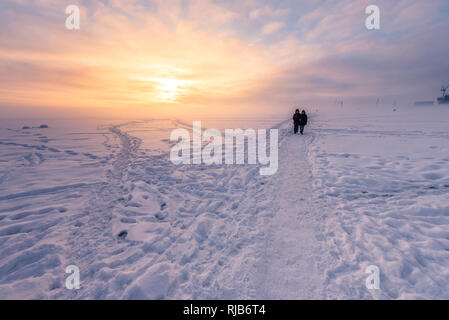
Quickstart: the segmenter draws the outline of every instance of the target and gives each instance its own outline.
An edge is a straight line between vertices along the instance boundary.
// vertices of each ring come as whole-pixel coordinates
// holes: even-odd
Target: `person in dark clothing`
[[[299,113],[299,109],[296,109],[294,116],[293,114],[294,130],[294,134],[296,134],[298,133],[298,129],[300,124],[301,114]]]
[[[300,133],[303,134],[304,128],[307,124],[308,120],[308,118],[304,110],[303,109],[300,115],[299,123]]]

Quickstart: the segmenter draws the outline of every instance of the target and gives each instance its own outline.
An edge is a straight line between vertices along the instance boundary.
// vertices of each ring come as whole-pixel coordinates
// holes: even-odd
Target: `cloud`
[[[113,5],[105,7],[98,3],[81,9],[86,13],[81,22],[81,30],[76,32],[66,31],[63,20],[57,22],[49,21],[45,14],[38,16],[22,8],[12,8],[8,26],[10,33],[2,31],[0,57],[1,104],[32,105],[37,106],[99,108],[106,106],[125,109],[136,106],[153,115],[170,110],[177,112],[175,107],[165,106],[174,99],[161,100],[161,84],[173,82],[182,84],[179,88],[166,85],[163,89],[173,90],[166,96],[176,95],[175,104],[181,105],[186,112],[200,105],[213,109],[208,103],[213,102],[217,110],[222,102],[235,99],[250,86],[268,66],[265,53],[257,46],[248,46],[247,41],[225,30],[221,31],[219,26],[234,19],[233,13],[223,20],[215,17],[232,11],[215,7],[208,1],[196,1],[184,13],[186,17],[167,20],[165,13],[168,8],[163,4],[143,13],[140,7],[128,2],[116,1]],[[160,84],[150,79],[161,79]],[[60,17],[65,16],[63,9]],[[201,9],[208,8],[204,13]]]
[[[282,29],[285,25],[285,23],[280,21],[275,21],[277,22],[271,22],[263,26],[262,30],[262,34],[267,35],[273,34],[274,33]]]
[[[290,12],[289,11],[288,9],[274,9],[269,6],[265,6],[263,7],[254,9],[249,12],[249,16],[251,20],[256,20],[262,18],[278,18],[286,15]]]
[[[155,116],[165,114],[182,114],[200,110],[211,113],[225,110],[233,114],[272,112],[300,101],[334,101],[335,97],[348,98],[388,96],[400,99],[427,99],[438,95],[440,86],[449,81],[448,42],[441,40],[447,38],[449,2],[441,0],[400,0],[396,2],[377,0],[381,11],[381,31],[369,31],[364,26],[365,8],[371,1],[326,0],[291,3],[290,7],[272,8],[273,1],[230,0],[222,3],[210,0],[154,0],[74,1],[81,7],[81,30],[72,32],[65,29],[65,7],[56,0],[36,1],[16,0],[2,3],[0,13],[0,106],[72,108],[94,111],[108,109],[128,115],[134,109],[136,115]],[[161,89],[170,99],[169,104],[161,100]]]
[[[209,0],[193,0],[188,8],[188,14],[191,21],[195,21],[197,23],[204,24],[205,27],[212,22],[213,25],[221,25],[229,23],[235,20],[238,16],[238,14],[226,8],[220,6]]]

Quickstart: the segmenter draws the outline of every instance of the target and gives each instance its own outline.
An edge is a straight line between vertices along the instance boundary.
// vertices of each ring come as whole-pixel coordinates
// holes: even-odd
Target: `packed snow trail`
[[[307,157],[308,145],[314,137],[308,131],[304,136],[288,134],[279,151],[279,170],[273,178],[274,199],[277,210],[271,222],[266,226],[267,234],[265,241],[266,250],[256,271],[256,278],[259,284],[255,291],[258,299],[305,299],[322,298],[320,290],[324,281],[322,274],[318,271],[318,262],[320,247],[316,235],[317,229],[316,214],[313,202],[310,165]]]

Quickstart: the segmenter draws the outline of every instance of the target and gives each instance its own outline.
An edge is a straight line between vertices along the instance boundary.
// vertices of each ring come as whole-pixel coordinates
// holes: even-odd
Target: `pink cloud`
[[[285,25],[285,23],[281,21],[274,21],[276,22],[271,22],[263,26],[262,30],[262,34],[267,35],[273,34],[274,33],[282,29]]]

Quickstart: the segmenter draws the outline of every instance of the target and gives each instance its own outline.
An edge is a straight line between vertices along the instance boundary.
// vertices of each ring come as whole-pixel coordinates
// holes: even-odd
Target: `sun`
[[[155,98],[160,102],[171,103],[175,103],[180,95],[186,94],[188,91],[186,87],[194,82],[188,80],[184,80],[171,78],[151,78],[146,80],[154,83],[154,87],[156,90],[156,94]]]

